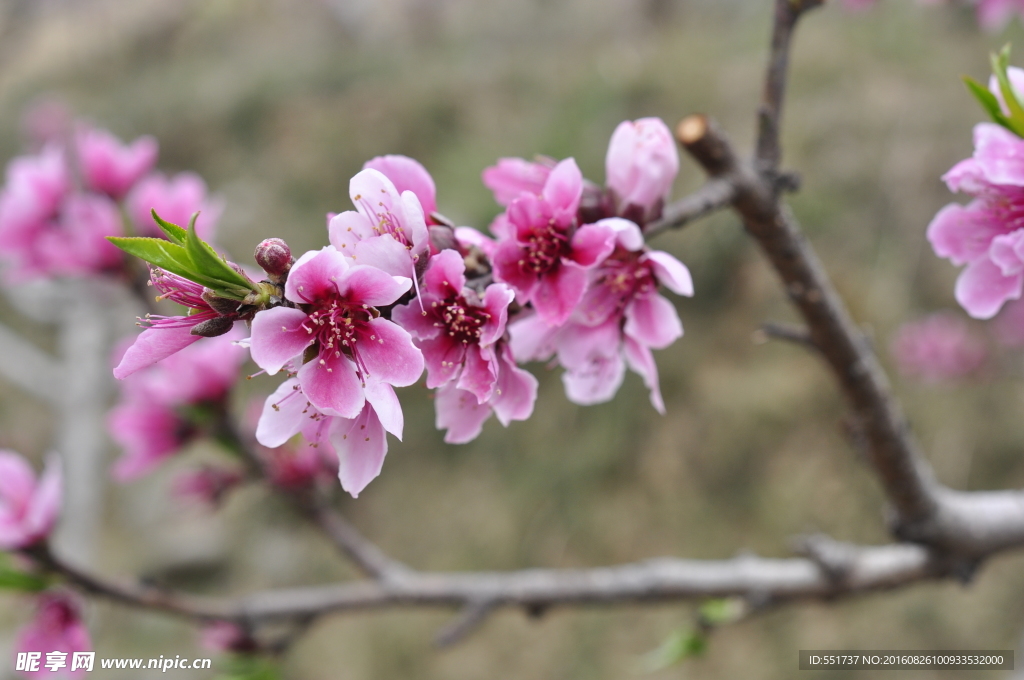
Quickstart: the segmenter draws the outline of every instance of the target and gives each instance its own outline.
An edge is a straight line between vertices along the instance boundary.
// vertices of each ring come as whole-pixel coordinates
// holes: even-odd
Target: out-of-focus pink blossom
[[[664,285],[678,295],[693,295],[692,279],[685,265],[666,252],[646,250],[638,225],[621,218],[610,218],[597,223],[615,233],[615,251],[591,271],[588,291],[564,327],[552,328],[536,316],[527,316],[510,325],[513,352],[519,360],[545,360],[556,354],[559,362],[566,370],[563,379],[569,399],[578,404],[593,404],[610,400],[621,384],[627,365],[643,378],[651,393],[651,402],[659,412],[664,413],[656,365],[650,350],[667,347],[684,333],[674,306],[658,293],[658,284]]]
[[[496,202],[506,207],[523,193],[534,194],[541,194],[555,164],[553,160],[549,163],[530,162],[520,158],[500,158],[496,165],[486,168],[482,173],[482,179],[485,186],[493,191]]]
[[[993,321],[991,327],[995,338],[998,343],[1004,346],[1013,348],[1018,347],[1024,347],[1024,300],[1015,300],[1007,303]]]
[[[497,228],[498,243],[493,255],[493,266],[496,279],[512,286],[521,305],[530,302],[544,323],[554,326],[564,324],[582,298],[587,285],[587,271],[608,256],[614,247],[614,233],[602,225],[577,226],[577,213],[582,192],[582,177],[574,159],[561,161],[552,171],[539,194],[524,193],[509,204],[506,222]]]
[[[234,326],[231,317],[222,315],[215,311],[203,297],[204,290],[203,286],[156,267],[151,267],[151,283],[161,292],[161,299],[169,299],[191,310],[186,316],[147,315],[144,321],[146,328],[125,352],[112,373],[121,381],[135,372],[164,360],[205,337],[215,337],[216,333],[224,334],[230,332]],[[193,332],[203,324],[207,326],[212,323],[220,325],[214,330],[208,330],[202,335]]]
[[[120,481],[128,481],[144,475],[179,450],[200,432],[182,409],[214,403],[220,407],[238,376],[239,369],[248,356],[246,350],[236,344],[243,334],[239,329],[226,334],[186,348],[161,362],[132,374],[125,380],[121,400],[108,415],[108,432],[125,452],[113,468],[114,477]]]
[[[435,184],[430,174],[418,161],[403,155],[387,155],[374,158],[364,164],[364,169],[372,169],[381,173],[391,181],[399,194],[409,191],[413,192],[419,200],[423,212],[429,222],[429,216],[437,210]]]
[[[964,320],[950,313],[938,313],[917,321],[905,323],[900,327],[892,341],[890,350],[900,372],[905,375],[917,377],[929,382],[935,382],[965,377],[975,371],[984,363],[987,353],[984,343],[972,334]]]
[[[215,621],[203,627],[200,633],[200,644],[203,648],[213,652],[241,652],[252,651],[254,647],[253,641],[243,628],[231,621]]]
[[[983,29],[992,32],[996,32],[1002,29],[1014,16],[1024,19],[1024,0],[977,0],[977,16],[979,24]]]
[[[244,475],[237,469],[220,466],[205,465],[199,468],[179,474],[175,479],[172,486],[172,494],[178,498],[195,502],[211,508],[216,508],[221,504],[228,493],[244,481]]]
[[[617,126],[611,138],[606,157],[606,180],[617,215],[624,216],[642,224],[659,217],[664,203],[668,198],[679,167],[678,152],[671,132],[660,118],[645,118],[634,121],[624,121]]]
[[[952,191],[962,191],[975,197],[968,205],[951,204],[940,210],[929,225],[927,235],[937,255],[950,259],[954,265],[967,265],[958,278],[955,290],[956,299],[972,317],[985,319],[993,317],[1006,301],[1020,297],[1024,283],[1024,140],[998,125],[983,123],[976,126],[974,131],[975,151],[973,157],[958,163],[943,178]]]
[[[445,440],[449,443],[466,443],[478,435],[484,421],[493,411],[505,427],[512,420],[525,420],[532,412],[538,386],[534,377],[515,365],[504,341],[507,310],[514,297],[512,290],[502,283],[489,284],[482,297],[466,285],[464,261],[456,250],[445,250],[433,257],[425,275],[418,300],[392,310],[392,318],[412,334],[423,353],[428,374],[427,388],[440,387],[436,401],[438,427],[448,430]]]
[[[387,450],[386,432],[390,432],[401,440],[404,423],[401,407],[391,386],[375,381],[368,381],[364,387],[365,401],[360,411],[352,419],[330,415],[314,406],[304,392],[299,380],[292,378],[283,383],[266,401],[256,431],[256,438],[262,445],[273,449],[284,445],[297,434],[301,434],[309,445],[309,449],[318,452],[321,456],[336,455],[338,460],[338,476],[343,489],[355,497],[380,473]]]
[[[42,475],[38,480],[31,467],[23,457],[11,451],[0,450],[0,550],[16,550],[31,546],[45,539],[53,528],[60,513],[62,497],[62,481],[60,461],[54,456],[49,459]]]
[[[296,374],[306,396],[321,412],[350,419],[358,416],[365,404],[364,389],[371,381],[393,386],[411,385],[423,372],[423,355],[413,344],[408,332],[377,314],[376,307],[392,304],[410,288],[411,280],[365,265],[355,265],[331,245],[322,250],[305,253],[292,267],[285,288],[286,299],[303,307],[277,307],[257,313],[252,322],[251,352],[254,361],[272,376],[312,345],[317,349],[317,357],[303,364]]]
[[[136,182],[154,167],[158,153],[158,142],[151,136],[140,137],[128,145],[122,144],[120,140],[108,131],[94,128],[82,128],[76,134],[77,152],[84,182],[89,189],[98,193],[105,194],[116,200],[123,198]]]
[[[38,672],[21,672],[26,678],[82,678],[86,676],[86,669],[70,670],[73,653],[91,651],[91,640],[87,629],[82,621],[80,608],[74,597],[70,593],[60,590],[46,591],[38,596],[35,618],[19,633],[15,643],[15,654],[32,652],[43,653]],[[46,655],[50,652],[63,652],[67,655],[64,660],[66,665],[54,671],[46,667]]]
[[[217,222],[223,209],[223,201],[208,195],[206,184],[200,176],[191,172],[183,172],[169,178],[161,173],[154,173],[142,179],[126,196],[126,210],[141,235],[163,237],[152,217],[151,211],[155,210],[162,219],[183,227],[188,225],[192,215],[196,212],[201,212],[196,224],[196,233],[204,240],[212,242]]]
[[[72,113],[67,104],[61,98],[46,95],[30,103],[23,113],[21,120],[23,130],[29,140],[33,151],[37,151],[51,143],[60,143],[65,139],[72,127]]]
[[[62,150],[58,144],[48,144],[39,154],[15,158],[7,165],[6,182],[0,195],[0,255],[15,268],[15,275],[36,275],[46,272],[49,264],[45,252],[40,252],[38,241],[41,235],[58,228],[59,208],[70,188],[70,178]]]

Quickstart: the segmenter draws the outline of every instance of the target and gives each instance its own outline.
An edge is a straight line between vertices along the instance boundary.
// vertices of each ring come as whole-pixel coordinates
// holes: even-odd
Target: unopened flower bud
[[[214,311],[223,316],[226,316],[237,312],[240,305],[238,300],[220,297],[215,294],[211,289],[204,289],[201,297]]]
[[[254,257],[257,264],[270,275],[280,277],[287,273],[291,266],[292,261],[290,249],[282,239],[276,238],[272,238],[262,241],[256,248]]]
[[[234,319],[226,316],[219,316],[208,319],[197,324],[191,329],[190,334],[198,336],[211,338],[223,335],[230,331],[233,327]]]

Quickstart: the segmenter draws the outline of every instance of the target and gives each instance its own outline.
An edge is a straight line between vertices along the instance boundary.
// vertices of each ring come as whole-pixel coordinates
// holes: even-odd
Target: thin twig
[[[781,151],[779,140],[782,111],[788,77],[788,65],[793,32],[796,25],[803,13],[822,4],[824,0],[776,0],[770,52],[764,83],[762,101],[758,113],[758,135],[756,151],[756,158],[762,170],[773,171],[777,168],[781,159]]]
[[[725,180],[711,179],[693,193],[669,204],[665,207],[661,218],[646,225],[644,231],[647,238],[651,237],[665,231],[682,227],[698,219],[730,205],[735,195],[735,189],[732,183]]]
[[[457,644],[482,625],[497,605],[492,601],[481,601],[467,604],[456,619],[439,631],[435,638],[435,645],[442,648]]]
[[[807,347],[813,349],[817,349],[809,333],[806,328],[795,324],[776,322],[764,322],[758,331],[762,333],[765,339],[775,339],[782,340]]]

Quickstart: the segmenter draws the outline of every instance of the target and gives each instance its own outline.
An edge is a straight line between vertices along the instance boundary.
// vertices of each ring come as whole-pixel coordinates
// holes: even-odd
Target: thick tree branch
[[[57,361],[5,326],[0,324],[0,375],[27,393],[55,407],[63,402],[62,381],[61,371]]]

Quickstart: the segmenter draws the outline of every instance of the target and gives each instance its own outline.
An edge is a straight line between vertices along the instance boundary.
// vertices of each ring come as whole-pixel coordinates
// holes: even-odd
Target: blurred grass
[[[618,120],[656,114],[671,123],[694,110],[715,115],[741,148],[749,149],[768,32],[768,2],[674,0],[532,1],[476,4],[457,0],[176,0],[92,0],[78,3],[39,2],[4,33],[0,59],[0,154],[9,158],[20,150],[19,116],[36,96],[54,94],[124,138],[151,132],[161,141],[161,168],[197,170],[228,200],[219,240],[243,262],[259,238],[282,235],[297,252],[325,244],[324,213],[348,209],[347,180],[373,155],[404,152],[421,160],[437,180],[440,210],[459,222],[484,228],[497,211],[478,173],[500,155],[574,155],[586,175],[601,182],[606,141]],[[470,446],[444,446],[423,387],[402,390],[407,420],[405,442],[393,442],[382,477],[343,509],[361,529],[398,558],[423,569],[501,569],[598,565],[664,555],[722,559],[745,549],[782,557],[794,533],[820,529],[848,541],[886,542],[879,488],[840,432],[843,407],[829,375],[799,347],[750,342],[761,320],[795,318],[773,276],[731,215],[719,215],[657,241],[692,267],[698,296],[677,302],[688,335],[657,355],[669,415],[656,415],[635,375],[609,404],[582,409],[565,401],[557,374],[536,366],[542,385],[535,417],[504,430],[492,422]],[[784,135],[786,165],[803,173],[804,187],[791,203],[853,311],[883,350],[900,321],[952,306],[953,267],[933,256],[923,234],[933,213],[951,199],[938,177],[971,150],[970,126],[982,117],[958,80],[961,72],[984,78],[988,51],[1022,36],[1018,25],[999,36],[980,35],[967,11],[892,1],[859,16],[828,7],[807,17],[796,44]],[[289,678],[620,678],[634,676],[641,656],[694,616],[690,606],[552,612],[535,622],[518,612],[500,612],[477,634],[453,650],[435,651],[430,642],[448,613],[404,611],[336,618],[319,623],[286,662]],[[944,582],[850,601],[785,608],[716,632],[706,656],[650,678],[791,678],[800,648],[1011,648],[1024,625],[1022,561],[1013,555],[993,561],[969,587]],[[147,573],[187,552],[194,569],[176,576],[194,590],[218,593],[341,579],[352,573],[282,508],[253,490],[238,494],[215,519],[184,511],[166,498],[170,469],[111,493],[103,555],[110,573]],[[929,388],[897,381],[896,387],[942,480],[967,489],[1024,485],[1024,395],[1018,378],[992,370],[984,380]],[[89,606],[95,646],[101,656],[204,655],[180,622],[97,603]],[[41,457],[53,425],[42,406],[7,388],[0,398],[0,444]],[[1,598],[0,629],[11,631],[29,615],[25,599]],[[0,317],[46,344],[46,329],[17,319],[5,304]],[[701,174],[684,159],[677,193],[699,186]],[[244,386],[246,393],[268,393],[276,381],[262,377]],[[847,672],[843,678],[889,678],[885,673]],[[919,672],[918,677],[969,677],[955,672]]]

